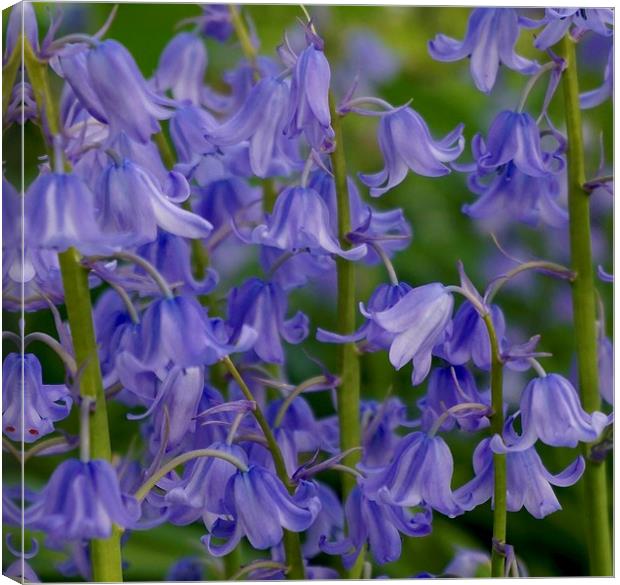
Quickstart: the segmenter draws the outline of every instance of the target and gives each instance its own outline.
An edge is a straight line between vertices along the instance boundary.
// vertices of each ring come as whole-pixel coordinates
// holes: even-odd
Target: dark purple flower
[[[602,36],[611,36],[613,33],[614,11],[608,8],[600,9],[572,8],[546,8],[544,18],[540,21],[527,22],[529,26],[538,26],[545,25],[544,29],[536,38],[534,46],[540,50],[545,50],[555,45],[568,31],[574,39],[578,39],[588,31],[592,31]]]
[[[269,77],[260,80],[252,89],[241,109],[231,118],[222,125],[208,132],[206,138],[211,142],[219,146],[232,146],[247,140],[249,144],[250,165],[252,170],[258,177],[265,178],[269,174],[274,159],[283,156],[282,140],[284,127],[286,120],[286,109],[289,102],[289,89],[284,82],[276,78]]]
[[[580,105],[582,109],[587,109],[595,107],[599,105],[611,97],[613,92],[613,45],[609,52],[609,56],[604,71],[603,83],[599,88],[585,92],[580,95]]]
[[[4,360],[2,370],[3,379],[2,406],[2,428],[5,435],[14,441],[22,441],[31,443],[54,431],[54,423],[67,417],[71,409],[72,401],[69,389],[64,385],[55,385],[43,384],[41,364],[34,354],[24,354],[10,353]]]
[[[453,365],[463,365],[471,360],[477,368],[489,370],[491,366],[491,352],[488,332],[483,319],[471,303],[467,301],[460,306],[453,319],[451,331],[446,337],[437,355],[444,358]],[[502,340],[505,334],[505,320],[501,309],[493,304],[490,309],[494,326],[498,340]]]
[[[434,140],[425,121],[417,112],[410,108],[403,108],[381,116],[378,133],[379,145],[386,165],[382,171],[372,174],[359,174],[361,181],[370,188],[371,197],[379,197],[402,182],[410,170],[419,175],[430,177],[436,177],[448,174],[450,170],[444,163],[454,161],[463,152],[464,140],[462,136],[463,124],[458,126],[441,140]]]
[[[316,495],[316,485],[302,481],[294,495],[290,495],[280,480],[268,470],[252,464],[247,471],[237,471],[231,478],[226,489],[226,499],[224,504],[228,513],[233,516],[233,520],[219,519],[211,526],[210,533],[202,539],[210,554],[218,557],[227,554],[235,548],[241,538],[245,535],[254,549],[261,550],[277,546],[283,538],[283,528],[295,532],[300,532],[310,527],[316,518],[320,508],[320,501]],[[215,539],[225,539],[224,543],[216,545]]]
[[[318,328],[316,337],[319,341],[329,343],[337,343],[360,342],[361,347],[364,351],[371,352],[388,349],[395,338],[396,334],[385,329],[372,318],[373,314],[385,311],[397,304],[413,288],[407,284],[402,282],[397,285],[380,284],[373,292],[365,308],[365,312],[370,315],[357,331],[349,335],[342,335]]]
[[[429,378],[427,395],[417,403],[422,411],[422,422],[424,430],[429,431],[433,426],[439,417],[452,407],[464,403],[480,404],[489,403],[488,397],[483,398],[478,390],[473,376],[468,369],[462,366],[435,368]],[[455,412],[444,421],[438,430],[443,431],[451,431],[456,425],[464,431],[473,432],[489,426],[488,413],[479,410],[471,411],[464,410]]]
[[[77,52],[73,49],[60,56],[60,62],[64,78],[71,86],[78,98],[95,118],[109,125],[111,138],[124,131],[131,139],[146,143],[153,134],[161,130],[158,120],[170,118],[172,110],[164,106],[172,105],[170,100],[158,95],[149,88],[137,65],[128,50],[117,41],[109,39],[99,43],[93,48]]]
[[[401,439],[395,450],[391,463],[382,469],[370,471],[362,486],[364,493],[374,500],[400,506],[416,506],[424,504],[450,517],[457,516],[463,512],[455,498],[451,488],[453,469],[453,459],[449,447],[441,437],[428,435],[422,432],[414,432]]]
[[[202,558],[198,557],[183,557],[173,563],[166,574],[165,581],[183,581],[203,581],[204,579],[205,565]]]
[[[342,535],[344,527],[344,515],[342,506],[338,497],[334,491],[328,486],[317,482],[317,496],[321,504],[321,508],[312,525],[307,529],[305,540],[303,544],[302,551],[305,558],[311,558],[321,553],[321,540],[326,537],[331,540]]]
[[[180,368],[194,365],[211,364],[234,351],[245,351],[254,342],[256,333],[248,327],[243,327],[234,340],[230,330],[219,320],[208,318],[205,310],[194,297],[184,296],[171,298],[158,299],[152,302],[144,313],[137,333],[139,341],[136,349],[139,360],[148,368],[156,372],[172,363]]]
[[[556,476],[547,471],[534,447],[523,451],[506,453],[507,471],[507,511],[516,513],[524,506],[530,514],[536,518],[542,518],[562,508],[561,507],[552,489],[552,485],[564,487],[571,486],[579,480],[585,468],[584,458],[579,457],[569,466]],[[484,438],[476,448],[473,456],[474,478],[454,492],[459,504],[464,510],[471,510],[493,497],[493,452],[490,446],[491,438]]]
[[[292,317],[286,320],[288,300],[285,291],[276,283],[263,281],[257,278],[250,278],[240,287],[236,287],[231,290],[228,301],[228,321],[235,334],[240,333],[243,326],[248,326],[258,332],[253,350],[260,359],[269,363],[284,364],[284,352],[282,346],[281,337],[290,343],[297,344],[303,341],[308,335],[309,320],[305,314],[299,311]]]
[[[538,63],[521,57],[514,51],[519,35],[519,17],[516,9],[509,8],[476,8],[471,12],[465,37],[462,42],[439,33],[429,44],[429,52],[434,59],[441,61],[456,61],[469,57],[471,74],[477,88],[487,94],[491,91],[495,83],[500,64],[526,75],[534,74],[539,68]]]
[[[175,175],[179,182],[177,192],[171,198],[164,193],[156,180],[146,171],[126,158],[121,161],[113,162],[102,174],[97,185],[97,206],[99,210],[98,218],[102,229],[113,241],[117,236],[120,243],[126,246],[139,245],[154,241],[157,237],[157,227],[174,234],[188,238],[205,238],[212,232],[212,225],[203,218],[179,207],[175,203],[186,199],[189,195],[189,186],[181,175]]]
[[[520,171],[512,161],[491,175],[491,181],[484,181],[484,176],[474,173],[468,178],[468,189],[479,197],[474,203],[464,205],[462,209],[464,213],[475,219],[488,219],[500,216],[512,221],[516,220],[534,227],[542,224],[557,228],[565,227],[568,222],[568,211],[558,204],[560,193],[560,180],[551,173],[537,177],[530,176]]]
[[[303,132],[311,146],[318,151],[329,151],[333,148],[334,132],[332,127],[328,99],[331,74],[329,64],[323,52],[323,41],[308,31],[308,45],[297,58],[294,66],[291,84],[288,118],[285,131],[289,137],[294,138]]]
[[[109,462],[102,460],[83,462],[71,458],[61,463],[55,470],[47,484],[38,495],[35,503],[25,510],[26,523],[34,529],[43,530],[50,542],[57,541],[87,540],[108,538],[111,534],[113,523],[122,528],[131,528],[140,516],[140,508],[135,498],[122,495],[115,470]]]
[[[352,231],[347,235],[347,239],[353,243],[379,244],[388,255],[406,248],[410,244],[412,230],[401,209],[396,209],[385,211],[379,211],[364,202],[354,181],[348,177],[347,182],[349,197],[351,224]],[[321,169],[312,173],[308,186],[316,190],[328,206],[333,230],[337,232],[337,198],[334,177]],[[364,260],[368,262],[382,262],[373,247],[369,245],[367,255]]]
[[[29,186],[24,200],[25,214],[25,237],[28,245],[37,248],[50,249],[61,252],[73,246],[86,253],[96,253],[107,249],[106,235],[102,233],[98,223],[95,195],[81,179],[75,174],[44,172]]]
[[[231,463],[222,459],[214,457],[203,457],[194,460],[185,466],[182,478],[177,482],[171,482],[169,488],[163,483],[159,486],[166,490],[165,501],[171,505],[183,505],[213,514],[224,515],[228,513],[224,503],[228,483],[231,477],[237,472],[237,468]],[[247,455],[241,447],[223,442],[217,442],[209,446],[210,449],[222,451],[234,456],[247,465]]]
[[[550,173],[558,172],[563,167],[564,161],[560,156],[564,146],[561,142],[553,153],[543,151],[541,143],[541,133],[533,117],[526,112],[517,112],[509,110],[504,110],[497,115],[489,128],[488,137],[486,144],[480,139],[474,148],[479,168],[484,172],[494,171],[500,167],[512,162],[518,170],[532,177],[542,177]]]
[[[174,36],[162,51],[154,78],[155,87],[162,92],[170,91],[173,98],[180,101],[186,101],[195,105],[201,104],[205,75],[207,67],[207,52],[203,40],[193,33],[189,32],[181,32]]]
[[[348,536],[333,542],[328,542],[326,534],[320,546],[322,551],[334,555],[342,555],[345,569],[353,566],[363,547],[368,543],[373,558],[379,565],[392,562],[400,558],[402,548],[401,533],[410,537],[422,537],[428,535],[431,531],[432,512],[426,507],[412,513],[399,506],[369,499],[362,488],[356,486],[350,493],[346,502],[345,509],[348,531]]]
[[[348,250],[342,248],[332,228],[328,209],[324,201],[314,189],[300,187],[288,187],[279,194],[272,214],[268,216],[267,223],[257,226],[253,231],[251,237],[252,242],[274,247],[284,250],[293,251],[308,249],[313,253],[322,254],[335,254],[349,260],[358,260],[366,254],[366,246],[362,244]]]
[[[368,317],[386,331],[395,335],[390,345],[389,357],[392,364],[398,371],[409,361],[413,362],[412,384],[416,385],[422,382],[427,376],[431,366],[433,348],[448,330],[453,306],[453,296],[441,283],[432,283],[411,289],[393,306],[386,310],[368,313]]]
[[[495,451],[523,451],[533,446],[538,439],[546,444],[557,447],[576,447],[579,442],[590,443],[597,439],[607,424],[607,416],[600,412],[587,413],[583,410],[576,390],[567,379],[557,374],[549,374],[543,377],[537,377],[530,381],[523,392],[520,403],[520,411],[522,432],[519,437],[508,424],[503,442],[498,434],[492,439],[491,448]]]
[[[173,283],[176,290],[181,294],[207,294],[215,288],[219,280],[217,272],[211,268],[206,269],[203,278],[199,281],[194,277],[192,265],[191,248],[186,239],[160,230],[156,240],[139,248],[137,253],[151,263],[169,283]],[[139,275],[144,271],[136,266],[136,271]]]

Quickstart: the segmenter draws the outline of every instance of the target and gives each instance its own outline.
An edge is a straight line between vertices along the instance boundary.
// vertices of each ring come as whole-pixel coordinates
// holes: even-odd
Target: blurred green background
[[[326,53],[335,70],[342,59],[349,35],[361,29],[372,31],[400,61],[400,71],[376,93],[396,105],[413,98],[412,106],[424,117],[436,137],[443,135],[463,121],[468,141],[476,132],[485,132],[497,111],[516,107],[526,78],[503,68],[491,97],[478,92],[470,79],[468,62],[438,63],[429,58],[426,42],[440,32],[462,39],[470,8],[308,6],[325,41]],[[437,281],[449,284],[457,282],[456,261],[462,260],[470,277],[480,287],[510,265],[494,247],[488,231],[493,228],[503,245],[520,259],[539,258],[568,263],[567,237],[563,231],[508,225],[483,226],[461,214],[461,205],[473,200],[460,173],[439,179],[428,179],[410,174],[400,186],[372,204],[383,209],[402,206],[415,232],[411,247],[395,257],[394,264],[400,279],[414,285]],[[588,571],[580,485],[555,491],[564,509],[539,522],[524,512],[509,515],[508,539],[533,576],[583,575]],[[506,314],[511,340],[520,342],[537,333],[543,334],[540,348],[554,355],[543,362],[546,370],[569,374],[573,368],[573,342],[568,285],[543,276],[525,277],[504,289],[498,300]],[[374,570],[373,576],[409,577],[422,570],[440,574],[459,544],[487,551],[491,537],[491,514],[489,504],[452,521],[435,513],[432,534],[424,539],[406,539],[401,561]],[[199,6],[188,4],[121,4],[107,36],[126,44],[146,77],[153,75],[160,53],[182,19],[200,14]],[[204,578],[217,578],[217,567],[205,558],[199,539],[205,529],[199,525],[181,528],[167,526],[130,535],[125,548],[126,580],[161,580],[173,562],[183,556],[203,555],[208,563]],[[425,385],[410,387],[410,366],[394,374],[384,351],[362,358],[363,397],[382,399],[389,390],[407,403],[412,417],[416,416],[415,401],[425,392]],[[377,119],[348,116],[344,124],[349,173],[374,172],[383,166],[376,140]],[[299,29],[298,18],[304,16],[297,5],[254,5],[243,8],[254,22],[263,54],[273,56],[285,30]],[[65,11],[61,32],[95,32],[105,21],[113,5],[106,3],[35,3],[41,30],[46,31],[50,8]],[[593,177],[599,162],[599,137],[602,133],[608,165],[613,161],[612,106],[610,101],[584,113],[588,173]],[[594,261],[611,270],[613,221],[610,196],[598,193],[593,196]],[[591,89],[600,85],[607,54],[604,41],[588,36],[580,46],[581,87]],[[294,293],[289,306],[307,311],[314,327],[334,328],[334,307],[324,305],[322,290],[312,286]],[[221,73],[235,65],[242,53],[234,41],[224,45],[206,39],[209,55],[207,81],[221,87]],[[478,439],[455,433],[448,437],[455,458],[454,488],[471,478],[471,455]],[[125,452],[138,427],[125,419],[126,409],[116,403],[111,410],[114,452]],[[286,375],[295,383],[317,372],[300,347],[290,347]],[[8,178],[15,180],[19,162],[19,128],[13,126],[4,135],[5,169]],[[36,157],[43,153],[37,127],[29,123],[25,128],[27,181],[36,173]],[[27,463],[27,484],[33,488],[44,483],[60,458],[46,457]],[[358,270],[358,298],[365,302],[377,284],[387,279],[381,266]],[[44,581],[60,579],[54,565],[65,556],[43,549],[31,564]],[[539,449],[550,471],[557,472],[577,455],[575,450]],[[44,346],[32,346],[45,365],[45,381],[58,382],[63,378],[58,362]],[[302,347],[335,370],[334,348],[313,342],[312,336]],[[26,331],[54,329],[48,312],[27,314]],[[255,263],[238,267],[236,275],[220,284],[219,296],[257,270]],[[598,286],[607,310],[607,332],[611,334],[612,312],[612,285]],[[528,377],[507,374],[507,396],[517,397]],[[532,32],[525,30],[520,37],[519,53],[546,61],[531,48]],[[6,453],[4,457],[5,485],[17,481],[19,469]],[[309,398],[318,414],[332,413],[328,396],[318,394]],[[527,105],[538,114],[546,83],[538,83]],[[550,111],[554,124],[563,129],[560,91]],[[17,331],[16,314],[4,313],[5,329]],[[314,564],[334,564],[334,559],[324,556]],[[75,412],[65,428],[75,428]],[[3,567],[13,559],[5,551]],[[469,145],[461,159],[470,161]],[[541,16],[542,10],[531,10],[531,16]],[[480,388],[485,388],[488,381],[480,377]],[[4,346],[4,355],[15,349]]]

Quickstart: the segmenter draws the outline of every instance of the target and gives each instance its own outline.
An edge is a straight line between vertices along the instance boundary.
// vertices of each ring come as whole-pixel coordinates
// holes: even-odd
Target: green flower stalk
[[[589,413],[600,409],[600,402],[597,357],[596,316],[596,303],[591,244],[590,210],[589,193],[584,189],[585,177],[584,153],[575,43],[567,34],[561,42],[562,56],[567,63],[563,76],[563,90],[568,143],[567,159],[568,177],[569,231],[572,268],[575,276],[572,286],[572,294],[579,386],[583,407]],[[584,506],[591,575],[608,576],[612,574],[611,540],[605,461],[597,462],[588,459],[590,445],[584,445],[584,454],[588,460],[584,476]]]

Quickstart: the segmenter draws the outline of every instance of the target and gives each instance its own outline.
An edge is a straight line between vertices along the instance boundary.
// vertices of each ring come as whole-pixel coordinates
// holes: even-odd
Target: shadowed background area
[[[362,86],[370,74],[377,78],[370,92],[398,105],[413,99],[412,106],[425,118],[434,136],[441,137],[462,121],[468,143],[460,161],[471,161],[469,142],[476,132],[485,132],[499,110],[516,107],[527,78],[501,67],[498,83],[489,97],[474,88],[467,62],[439,63],[430,58],[426,43],[439,32],[462,39],[471,8],[308,6],[325,45],[337,94],[341,97],[353,82],[358,67]],[[413,228],[412,246],[395,256],[394,265],[400,279],[414,286],[434,281],[450,284],[457,282],[456,262],[462,260],[471,279],[480,287],[512,265],[495,246],[489,233],[493,231],[506,250],[521,260],[539,258],[568,264],[568,238],[564,230],[474,222],[460,211],[462,206],[475,200],[460,172],[435,180],[410,174],[403,183],[372,204],[382,209],[401,207]],[[543,362],[547,370],[574,376],[574,344],[570,320],[570,291],[566,283],[538,275],[524,275],[503,290],[498,300],[505,313],[512,339],[522,341],[539,332],[543,338],[539,348],[554,355]],[[587,571],[587,554],[580,498],[581,484],[555,491],[564,509],[540,521],[523,512],[508,515],[508,540],[533,576],[584,575]],[[435,513],[432,535],[421,539],[405,539],[402,559],[378,569],[374,574],[405,578],[423,571],[440,574],[459,545],[487,551],[491,538],[492,512],[487,504],[452,521]],[[122,4],[107,35],[126,45],[147,79],[154,73],[160,54],[182,19],[200,14],[198,5]],[[164,526],[129,535],[124,551],[126,580],[162,580],[173,563],[181,557],[193,555],[205,559],[205,578],[216,578],[212,563],[199,542],[205,527],[197,524],[185,527]],[[302,346],[288,346],[286,374],[294,384],[317,372],[305,351],[334,370],[336,366],[334,347],[314,341],[315,327],[334,328],[335,302],[326,303],[324,288],[316,284],[294,292],[289,306],[303,310],[311,317],[311,335]],[[410,387],[410,367],[394,372],[384,351],[362,358],[362,397],[381,399],[390,391],[408,404],[410,417],[418,415],[415,405],[427,386]],[[244,6],[253,23],[262,53],[272,57],[286,30],[291,36],[301,33],[299,6]],[[349,173],[378,171],[383,164],[376,140],[377,118],[345,117],[344,127]],[[50,10],[62,9],[64,16],[60,34],[79,31],[93,34],[105,21],[113,5],[106,3],[35,3],[41,31],[47,30]],[[612,105],[610,101],[584,113],[587,171],[593,177],[600,162],[599,137],[602,133],[607,165],[613,163]],[[606,193],[593,194],[593,238],[595,262],[612,271],[612,200]],[[580,81],[584,90],[599,86],[611,41],[590,36],[580,46]],[[209,63],[206,82],[225,92],[221,73],[233,67],[242,55],[238,45],[207,40]],[[456,432],[446,435],[455,459],[454,487],[472,477],[471,455],[478,439]],[[126,420],[127,408],[115,403],[110,407],[113,451],[125,453],[137,431],[136,423]],[[6,177],[18,185],[20,127],[14,126],[4,136]],[[388,281],[382,265],[358,269],[357,300],[366,301],[378,283]],[[36,126],[25,125],[26,182],[35,177],[37,157],[44,151]],[[66,555],[43,548],[31,564],[43,581],[62,579],[55,566]],[[25,470],[29,487],[42,486],[61,458],[51,456],[30,461]],[[218,289],[220,297],[257,270],[257,262],[227,267]],[[42,345],[32,347],[43,363],[45,382],[58,383],[63,377],[57,358]],[[575,450],[538,448],[549,470],[555,473],[575,458]],[[48,311],[26,314],[26,331],[54,331]],[[386,58],[373,64],[365,58],[359,38],[376,42]],[[517,398],[529,377],[508,373],[505,395]],[[612,332],[612,285],[600,283],[598,287],[607,310],[607,334]],[[532,31],[523,30],[518,48],[521,55],[546,60],[531,47]],[[18,482],[19,466],[4,454],[5,485]],[[538,112],[545,92],[545,82],[537,85],[527,104]],[[308,397],[317,414],[329,412],[324,393]],[[5,330],[17,331],[17,315],[4,312]],[[549,111],[553,122],[562,130],[561,108],[554,104]],[[75,411],[62,427],[75,430],[78,422]],[[324,555],[315,564],[334,565],[335,558]],[[369,201],[367,190],[358,182],[364,200]],[[16,349],[4,343],[3,356]],[[249,561],[253,553],[246,545],[243,551]],[[480,377],[480,388],[486,388],[487,380]],[[531,16],[540,16],[541,11],[532,9]],[[554,100],[561,102],[561,90]]]

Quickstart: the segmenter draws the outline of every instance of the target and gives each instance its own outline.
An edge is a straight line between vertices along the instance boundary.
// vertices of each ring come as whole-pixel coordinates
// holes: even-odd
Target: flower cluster
[[[257,35],[237,6],[208,5],[166,44],[153,75],[146,79],[128,48],[107,36],[109,21],[98,33],[58,36],[59,20],[54,20],[42,42],[31,3],[13,9],[6,34],[5,77],[23,61],[26,77],[13,79],[4,124],[37,123],[49,154],[21,194],[3,173],[3,292],[7,311],[50,311],[57,333],[4,334],[25,351],[8,354],[3,363],[2,429],[8,450],[19,458],[64,455],[43,486],[25,491],[23,523],[44,537],[45,546],[69,556],[57,569],[64,575],[106,582],[122,577],[121,550],[132,534],[164,525],[201,524],[204,559],[216,559],[247,548],[258,550],[222,577],[279,578],[335,578],[337,564],[357,577],[401,557],[404,537],[423,538],[433,531],[433,516],[458,517],[491,500],[496,514],[525,510],[537,520],[562,509],[553,488],[575,485],[589,463],[580,455],[557,474],[548,470],[538,446],[576,448],[580,443],[604,445],[613,417],[584,401],[568,376],[544,372],[538,334],[525,343],[494,296],[518,273],[538,271],[567,282],[580,276],[554,261],[521,262],[478,291],[459,262],[458,284],[401,282],[391,261],[410,244],[413,230],[403,209],[368,204],[367,197],[387,199],[412,174],[439,180],[454,171],[466,173],[469,188],[478,198],[462,210],[473,219],[498,217],[565,230],[569,214],[562,204],[569,140],[552,122],[548,107],[568,64],[552,52],[544,65],[514,52],[522,28],[542,29],[533,46],[545,50],[565,36],[612,35],[612,16],[605,10],[548,9],[539,21],[507,8],[474,8],[463,42],[440,34],[428,44],[433,59],[454,62],[468,57],[475,86],[488,95],[497,83],[500,64],[530,78],[518,109],[497,113],[486,132],[471,139],[472,163],[459,162],[465,148],[464,123],[439,139],[419,111],[374,97],[335,96],[333,79],[354,78],[356,70],[332,72],[329,44],[313,19],[302,25],[295,43],[285,36],[275,56],[259,55]],[[341,121],[344,116],[378,117],[377,143],[385,168],[355,176],[346,168]],[[359,362],[368,353],[383,353],[394,370],[411,369],[410,387],[378,401],[360,397]],[[232,47],[240,41],[245,56],[213,87],[205,82],[208,64],[206,39]],[[338,322],[332,325],[297,308],[299,296],[312,285],[338,302]],[[290,368],[292,348],[309,340],[340,355],[339,370],[331,370],[306,352],[302,377]],[[598,316],[598,366],[602,396],[611,405],[611,345]],[[444,574],[470,577],[490,562],[486,552],[459,550]],[[354,271],[380,263],[389,275],[367,299],[356,298]],[[136,439],[132,449],[111,442],[105,403],[122,412]],[[30,344],[45,343],[63,363],[64,383],[51,384]],[[168,579],[203,579],[201,559],[188,556],[170,568]],[[532,85],[547,73],[550,81],[539,117],[524,109]],[[611,95],[611,53],[601,88],[582,95],[582,107],[593,107]],[[504,534],[493,545],[493,556],[505,558],[506,572],[523,570]],[[503,396],[502,371],[517,371],[524,388],[513,402]],[[11,527],[23,521],[15,493],[5,484],[5,523]],[[453,435],[473,446],[473,470],[453,456]],[[23,561],[6,572],[35,580],[25,552],[14,551]],[[394,66],[381,47],[371,45],[369,55]],[[454,486],[455,464],[470,478]],[[71,415],[79,420],[79,436],[69,433]],[[370,89],[387,77],[377,74],[365,81]],[[502,510],[497,495],[501,476],[504,481]],[[67,323],[56,307],[65,304]]]

